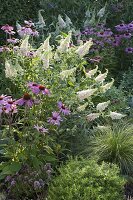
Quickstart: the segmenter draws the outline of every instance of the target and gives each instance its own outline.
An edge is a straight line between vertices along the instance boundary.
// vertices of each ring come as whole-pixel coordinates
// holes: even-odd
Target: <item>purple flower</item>
[[[32,33],[32,29],[29,27],[22,27],[20,28],[22,29],[18,30],[18,34],[22,37],[29,35],[33,34]]]
[[[108,30],[104,31],[102,31],[97,33],[97,36],[100,37],[109,37],[114,33],[112,31]]]
[[[32,29],[32,31],[31,35],[37,37],[39,36],[39,32],[34,29]]]
[[[70,114],[70,110],[60,101],[58,103],[58,108],[60,109],[60,113],[61,112],[65,115],[69,115]]]
[[[5,182],[7,182],[11,181],[12,177],[11,176],[7,176],[5,179]]]
[[[28,83],[28,87],[32,90],[33,93],[37,94],[41,93],[45,95],[50,95],[50,92],[45,86],[37,84],[33,82],[29,82],[31,83]]]
[[[123,38],[128,39],[130,39],[132,37],[131,33],[128,33],[128,32],[124,34],[123,37]]]
[[[9,52],[11,50],[6,46],[2,46],[4,47],[0,47],[0,52]]]
[[[41,185],[39,181],[34,181],[34,188],[35,190],[40,189],[41,189],[42,186]]]
[[[132,54],[133,52],[133,48],[131,47],[129,47],[125,49],[125,52],[129,54]]]
[[[10,97],[8,96],[6,96],[2,94],[0,97],[0,105],[4,105],[6,102]]]
[[[25,105],[24,106],[32,107],[34,103],[34,101],[28,93],[25,93],[23,97],[20,99],[16,101],[16,105],[17,104],[21,106]]]
[[[26,19],[24,22],[24,23],[30,27],[34,26],[34,22],[33,24],[32,20],[27,21]]]
[[[52,112],[52,117],[49,118],[48,121],[50,124],[57,125],[59,126],[61,121],[62,121],[62,119],[59,113],[57,112]]]
[[[126,32],[128,30],[128,26],[125,24],[120,24],[116,26],[115,27],[118,32]]]
[[[4,107],[4,112],[8,114],[9,112],[13,113],[17,113],[17,107],[15,102],[11,99],[7,101]]]
[[[35,56],[34,52],[33,51],[29,51],[26,56],[30,58],[34,58]]]
[[[34,126],[34,127],[38,132],[43,133],[48,133],[48,129],[45,128],[41,126],[35,125]]]
[[[7,39],[7,42],[13,44],[15,44],[19,42],[19,39],[13,38],[9,39]]]
[[[14,180],[11,181],[11,186],[14,186],[16,183],[16,181]]]
[[[12,30],[15,29],[13,27],[8,25],[8,24],[5,25],[0,28],[5,32],[11,35],[15,34],[16,33]]]
[[[133,22],[132,22],[127,25],[128,29],[128,31],[131,31],[132,33],[133,29]]]
[[[120,45],[120,41],[116,40],[115,40],[112,42],[112,46],[116,47]]]

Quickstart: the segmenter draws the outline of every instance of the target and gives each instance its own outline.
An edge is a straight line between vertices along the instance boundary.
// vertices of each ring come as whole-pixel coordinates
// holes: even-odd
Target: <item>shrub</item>
[[[82,160],[84,159],[79,160],[75,159],[76,160],[70,160],[66,165],[62,166],[59,170],[60,175],[55,178],[49,188],[49,191],[48,200],[81,200],[108,200],[106,199],[115,200],[122,200],[123,198],[123,186],[125,182],[122,177],[119,176],[119,170],[117,166],[115,165],[110,165],[104,162],[100,165],[98,165],[96,161],[92,160]]]
[[[95,130],[91,139],[91,143],[90,147],[92,151],[92,155],[96,155],[98,156],[100,161],[106,161],[111,163],[115,163],[119,165],[123,174],[131,174],[133,171],[133,125],[123,123],[123,122],[119,123],[114,123],[112,127],[110,126],[106,127],[100,127]]]

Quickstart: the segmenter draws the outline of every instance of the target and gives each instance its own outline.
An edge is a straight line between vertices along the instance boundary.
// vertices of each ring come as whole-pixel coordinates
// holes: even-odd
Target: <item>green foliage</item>
[[[97,128],[95,130],[92,137],[91,138],[90,143],[89,150],[92,151],[92,155],[96,155],[98,156],[100,161],[104,161],[112,163],[116,163],[121,168],[121,172],[124,174],[132,174],[133,166],[133,128],[132,124],[124,123],[123,121],[120,123],[114,123],[113,126],[110,126],[110,125]]]
[[[118,167],[115,166],[117,165],[110,165],[104,162],[100,165],[98,165],[96,161],[92,160],[88,160],[82,159],[81,160],[75,159],[76,160],[71,159],[71,160],[67,162],[68,163],[60,168],[59,169],[59,175],[54,179],[52,184],[50,185],[49,190],[48,200],[76,200],[108,200],[106,199],[115,200],[120,200],[124,199],[123,196],[123,186],[125,182],[123,178],[119,176],[119,171]]]

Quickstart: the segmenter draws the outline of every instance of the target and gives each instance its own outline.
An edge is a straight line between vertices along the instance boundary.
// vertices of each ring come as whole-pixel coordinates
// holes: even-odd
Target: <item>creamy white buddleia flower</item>
[[[94,74],[95,76],[96,71],[97,73],[98,67],[97,65],[96,68],[92,70],[90,70],[90,71],[86,73],[86,77],[87,77],[91,78]]]
[[[97,90],[98,89],[86,89],[88,90],[84,90],[77,92],[78,97],[80,100],[84,100],[84,99],[89,97],[93,95]]]
[[[38,19],[39,21],[37,23],[39,27],[40,28],[44,28],[44,26],[46,26],[44,19],[41,13],[42,12],[43,12],[45,11],[41,9],[41,10],[38,11]]]
[[[101,72],[95,79],[96,82],[103,82],[107,76],[108,72],[107,68],[106,71],[106,72],[102,74]]]
[[[9,62],[11,61],[6,60],[5,63],[5,74],[6,78],[12,78],[17,76],[17,71],[15,67]]]
[[[65,18],[66,24],[67,26],[72,25],[72,22],[70,18],[65,14],[66,18],[66,20]]]
[[[48,52],[51,51],[51,46],[50,48],[49,42],[51,35],[49,35],[40,47],[36,50],[35,55],[40,58],[41,58],[43,52],[46,51]]]
[[[65,70],[61,72],[60,71],[60,76],[62,80],[69,77],[70,76],[76,71],[76,67],[68,70]]]
[[[63,53],[67,52],[70,44],[71,38],[72,33],[70,31],[68,35],[65,39],[62,39],[60,45],[57,49],[57,52],[62,53]]]
[[[111,88],[114,82],[114,81],[113,77],[111,82],[104,85],[100,87],[102,93],[104,93]]]
[[[84,56],[88,53],[90,48],[93,44],[92,39],[91,39],[77,49],[75,52],[82,58]]]
[[[47,38],[44,42],[37,50],[35,53],[35,55],[39,58],[40,58],[41,61],[42,59],[44,69],[50,68],[49,67],[50,60],[52,57],[52,49],[50,45],[49,46],[49,41],[51,36],[50,34],[48,38],[47,36]]]
[[[61,29],[62,29],[66,28],[66,24],[62,17],[60,16],[62,15],[58,15],[58,24]]]
[[[95,120],[97,118],[99,118],[100,114],[101,113],[89,113],[91,114],[87,115],[87,119],[89,122]]]
[[[20,47],[20,53],[23,55],[27,55],[27,54],[29,51],[29,35],[28,35],[24,38],[26,39],[23,39],[21,44]]]
[[[98,104],[96,107],[97,111],[101,112],[105,110],[108,106],[110,102],[111,101],[106,101],[108,102],[103,102]]]
[[[86,110],[84,109],[88,106],[88,102],[86,102],[86,103],[78,107],[77,110],[78,111],[80,112]]]
[[[120,119],[126,116],[126,115],[119,113],[115,112],[111,112],[110,110],[110,115],[109,115],[113,121],[115,119]]]

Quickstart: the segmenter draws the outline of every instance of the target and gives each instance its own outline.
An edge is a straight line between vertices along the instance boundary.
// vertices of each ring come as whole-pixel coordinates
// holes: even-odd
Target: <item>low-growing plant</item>
[[[123,122],[118,122],[120,123],[115,123],[111,126],[112,125],[104,126],[99,126],[94,132],[92,138],[91,136],[91,140],[89,148],[92,153],[92,155],[96,155],[98,156],[100,161],[104,161],[112,163],[116,163],[120,168],[122,173],[131,175],[133,170],[133,128],[132,124],[125,123]]]
[[[49,200],[63,200],[61,199],[68,200],[76,200],[74,199],[81,200],[100,200],[98,199],[105,200],[109,199],[112,200],[120,200],[124,199],[123,191],[123,187],[125,183],[124,179],[120,176],[118,167],[117,166],[112,164],[112,165],[102,162],[101,164],[97,164],[97,162],[93,160],[83,159],[70,159],[66,164],[66,165],[60,167],[58,176],[54,178],[49,188],[48,199]]]

